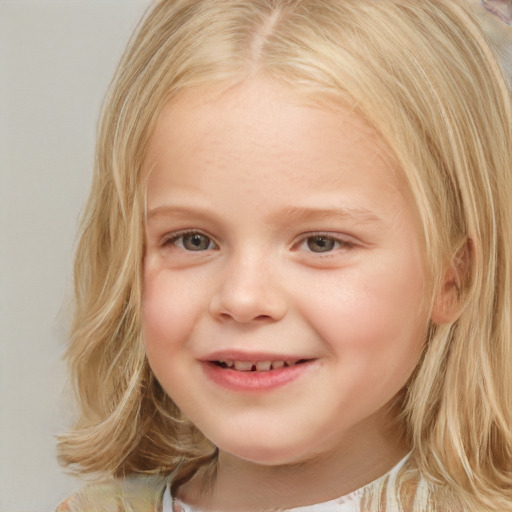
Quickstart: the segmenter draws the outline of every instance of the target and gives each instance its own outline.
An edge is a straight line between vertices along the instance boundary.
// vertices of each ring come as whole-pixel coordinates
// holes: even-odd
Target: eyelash
[[[172,246],[179,247],[186,251],[191,252],[199,252],[213,249],[209,247],[212,243],[217,249],[217,246],[211,237],[198,230],[190,230],[186,231],[182,231],[170,234],[163,239],[160,245],[163,247]],[[192,237],[197,236],[203,237],[209,241],[209,246],[205,249],[197,251],[190,250],[183,246],[183,240],[187,237]],[[181,240],[181,247],[177,242]]]
[[[353,242],[324,232],[314,232],[303,235],[298,241],[293,244],[292,248],[296,249],[300,249],[303,245],[307,244],[309,249],[305,252],[327,256],[340,250],[348,250],[352,249],[357,245]],[[171,246],[179,247],[188,252],[201,252],[218,248],[217,244],[213,241],[211,237],[200,231],[196,230],[190,230],[173,233],[165,237],[160,244],[162,247]],[[203,237],[209,241],[207,248],[195,250],[185,248],[183,240],[187,237],[192,237],[195,236]],[[321,239],[325,242],[332,243],[333,247],[324,251],[313,251],[308,243],[316,238],[318,243]],[[181,240],[181,244],[176,243]],[[211,247],[212,243],[214,247]]]
[[[303,245],[316,238],[318,240],[322,239],[326,241],[334,243],[336,246],[325,251],[314,251],[309,248],[308,252],[322,256],[328,256],[338,251],[347,251],[353,249],[356,245],[356,243],[328,233],[322,232],[314,232],[303,235],[293,247],[295,248],[299,248]]]

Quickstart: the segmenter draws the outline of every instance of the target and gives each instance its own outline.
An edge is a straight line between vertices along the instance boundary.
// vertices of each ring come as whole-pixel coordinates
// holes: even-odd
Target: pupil
[[[195,251],[200,250],[204,250],[208,248],[209,244],[209,239],[205,236],[198,234],[193,234],[195,235],[190,235],[184,238],[183,242],[184,248]]]
[[[317,237],[313,237],[308,240],[307,244],[309,249],[314,252],[326,252],[331,251],[334,247],[335,241],[329,238],[319,236]]]

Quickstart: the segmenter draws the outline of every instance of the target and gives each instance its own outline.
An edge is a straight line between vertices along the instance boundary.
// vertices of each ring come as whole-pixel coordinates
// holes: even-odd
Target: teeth
[[[289,367],[293,366],[298,363],[298,360],[293,360],[285,361],[281,360],[275,361],[242,361],[224,360],[220,360],[217,362],[228,368],[232,368],[238,371],[245,371],[243,372],[252,371],[267,371],[279,369],[285,367]]]
[[[234,366],[235,370],[240,371],[250,371],[252,368],[254,363],[250,361],[234,361]]]
[[[269,371],[271,367],[271,361],[259,361],[256,363],[256,367],[257,371]]]

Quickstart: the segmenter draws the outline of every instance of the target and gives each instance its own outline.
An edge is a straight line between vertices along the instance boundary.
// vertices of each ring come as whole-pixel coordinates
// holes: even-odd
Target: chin
[[[280,466],[289,465],[298,462],[296,459],[296,454],[293,456],[287,453],[282,453],[281,449],[258,448],[251,447],[245,450],[223,450],[233,456],[251,463],[262,466]]]
[[[224,443],[217,443],[219,450],[232,456],[254,464],[265,466],[283,466],[301,462],[309,458],[308,454],[300,444],[293,444],[283,445],[281,436],[281,442],[257,444],[247,442],[252,441],[250,435],[240,443],[234,444],[232,439]]]

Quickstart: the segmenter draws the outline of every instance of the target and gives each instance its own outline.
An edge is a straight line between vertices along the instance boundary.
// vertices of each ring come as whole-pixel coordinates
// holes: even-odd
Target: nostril
[[[259,315],[254,318],[254,320],[268,320],[272,318],[270,315]]]
[[[246,317],[248,318],[240,318],[240,316],[236,316],[229,313],[219,313],[218,318],[223,321],[231,320],[235,319],[233,320],[244,323],[253,322],[263,322],[267,321],[272,320],[272,316],[263,314],[262,315],[258,315],[252,318]]]
[[[243,324],[247,324],[255,322],[262,323],[280,320],[286,313],[287,308],[285,297],[275,289],[264,286],[260,283],[252,282],[246,282],[242,288],[239,281],[233,279],[227,279],[213,296],[210,303],[210,312],[218,321],[227,322],[228,320]]]

